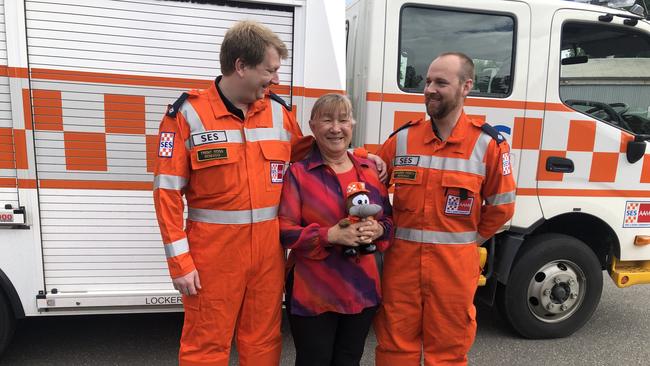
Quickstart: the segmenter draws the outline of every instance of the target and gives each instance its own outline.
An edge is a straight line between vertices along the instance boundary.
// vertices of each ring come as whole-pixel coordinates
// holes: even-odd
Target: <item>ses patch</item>
[[[502,163],[502,175],[505,176],[511,174],[511,169],[510,156],[508,152],[506,152],[502,154],[502,159],[501,157]]]
[[[623,228],[631,228],[650,227],[650,202],[636,201],[627,201],[625,210],[624,215],[624,219]]]
[[[280,161],[271,161],[270,164],[270,174],[271,182],[276,184],[283,183],[284,175],[286,170],[286,166],[284,162]]]
[[[214,148],[212,149],[199,150],[197,153],[197,159],[199,162],[204,161],[214,160],[221,159],[228,159],[228,153],[227,148]]]
[[[420,157],[418,156],[396,156],[394,159],[394,166],[417,166],[419,162]]]
[[[174,141],[175,133],[171,132],[163,132],[160,134],[159,145],[159,151],[158,156],[160,157],[171,158],[173,155]]]
[[[228,141],[226,131],[221,130],[219,131],[210,131],[194,134],[192,136],[192,141],[194,146],[198,146],[206,144],[215,143],[226,142]]]
[[[445,210],[445,214],[452,215],[462,215],[467,216],[471,214],[474,198],[472,197],[463,200],[460,196],[456,195],[448,194],[447,198]]]

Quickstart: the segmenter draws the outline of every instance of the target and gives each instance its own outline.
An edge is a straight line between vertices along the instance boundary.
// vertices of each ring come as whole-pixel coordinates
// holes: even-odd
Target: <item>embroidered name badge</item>
[[[192,141],[194,146],[198,146],[206,144],[222,142],[228,142],[227,136],[225,131],[221,130],[222,131],[210,131],[194,134],[192,136]]]
[[[283,183],[283,181],[285,173],[285,163],[281,161],[271,161],[270,164],[270,174],[271,182],[274,183]]]
[[[201,150],[197,152],[197,159],[199,162],[204,161],[215,160],[220,159],[224,159],[228,158],[228,153],[227,148],[215,148],[213,149],[209,149]]]
[[[412,180],[416,180],[417,176],[417,172],[413,170],[394,170],[393,173],[393,179],[401,179]]]
[[[470,197],[462,201],[460,196],[450,194],[447,196],[447,200],[445,208],[445,214],[452,215],[463,215],[467,216],[471,214],[473,203],[474,198]]]
[[[508,152],[506,152],[502,154],[502,175],[506,176],[507,175],[511,174],[510,156]]]
[[[417,166],[419,162],[420,157],[418,156],[396,156],[394,159],[394,166]]]
[[[175,133],[171,132],[163,132],[160,134],[159,147],[159,151],[158,156],[161,157],[170,158],[173,156],[174,140]]]

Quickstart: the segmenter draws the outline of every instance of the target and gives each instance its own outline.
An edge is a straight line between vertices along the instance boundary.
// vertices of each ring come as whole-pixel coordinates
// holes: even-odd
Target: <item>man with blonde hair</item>
[[[288,53],[286,46],[271,30],[255,22],[246,21],[235,24],[225,35],[220,52],[221,75],[207,90],[193,90],[183,94],[168,110],[161,123],[159,132],[160,146],[155,170],[154,193],[155,205],[173,285],[183,296],[185,319],[180,343],[179,362],[181,366],[228,365],[232,338],[235,332],[240,365],[278,365],[281,351],[281,305],[283,285],[284,255],[280,242],[277,214],[284,173],[293,147],[302,136],[299,126],[282,99],[269,91],[269,86],[279,84],[278,71],[281,61]],[[184,195],[187,202],[187,220],[184,228]]]

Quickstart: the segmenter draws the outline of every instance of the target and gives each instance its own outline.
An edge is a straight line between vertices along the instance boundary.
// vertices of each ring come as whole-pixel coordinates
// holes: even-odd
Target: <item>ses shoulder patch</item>
[[[173,156],[174,141],[175,133],[171,132],[161,132],[160,136],[159,145],[159,151],[158,156],[161,157],[169,158]]]
[[[510,156],[508,152],[504,152],[501,157],[502,163],[502,175],[506,176],[507,175],[511,174],[511,169]]]

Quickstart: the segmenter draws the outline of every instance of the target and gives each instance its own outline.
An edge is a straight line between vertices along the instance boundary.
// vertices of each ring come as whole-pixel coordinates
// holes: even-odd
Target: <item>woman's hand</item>
[[[360,239],[360,244],[367,244],[371,243],[380,237],[384,234],[384,229],[382,225],[376,220],[372,218],[368,218],[363,220],[358,224],[363,224],[358,229],[361,234]]]
[[[368,235],[359,230],[363,226],[369,225],[365,222],[359,222],[350,225],[344,228],[342,228],[337,224],[331,227],[328,231],[328,241],[333,244],[343,245],[345,246],[356,247],[360,244],[371,243],[361,238]]]

